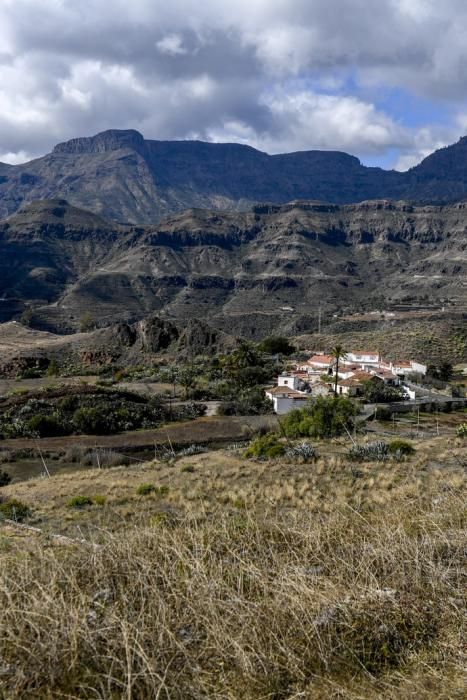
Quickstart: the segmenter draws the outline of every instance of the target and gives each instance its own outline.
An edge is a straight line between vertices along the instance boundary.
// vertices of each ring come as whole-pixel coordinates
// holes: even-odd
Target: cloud
[[[319,148],[347,150],[362,157],[396,151],[396,167],[406,167],[439,143],[455,140],[465,127],[461,115],[467,113],[467,56],[465,49],[467,6],[460,0],[381,0],[370,5],[367,0],[214,0],[171,0],[170,4],[159,0],[114,0],[109,7],[108,0],[4,0],[0,4],[0,151],[9,162],[42,154],[59,141],[113,127],[140,129],[148,138],[198,138],[245,141],[270,152]],[[414,98],[446,106],[448,121],[428,112],[424,123],[413,125],[384,98],[395,87]]]

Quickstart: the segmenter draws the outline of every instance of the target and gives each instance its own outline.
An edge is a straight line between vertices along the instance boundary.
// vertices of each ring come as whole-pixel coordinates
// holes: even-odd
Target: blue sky
[[[0,161],[17,163],[46,153],[58,142],[112,128],[137,128],[149,139],[196,139],[243,142],[271,153],[313,149],[342,150],[358,156],[365,164],[406,170],[438,147],[454,142],[467,132],[467,4],[462,0],[291,0],[173,0],[169,3],[158,0],[79,0],[0,0]]]

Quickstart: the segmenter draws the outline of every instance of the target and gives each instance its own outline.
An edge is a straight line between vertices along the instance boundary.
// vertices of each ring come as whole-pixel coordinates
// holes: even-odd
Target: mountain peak
[[[139,150],[144,146],[144,138],[141,133],[133,129],[125,130],[111,129],[90,137],[76,138],[56,145],[53,150],[54,154],[60,153],[69,154],[83,154],[102,153],[127,148]]]

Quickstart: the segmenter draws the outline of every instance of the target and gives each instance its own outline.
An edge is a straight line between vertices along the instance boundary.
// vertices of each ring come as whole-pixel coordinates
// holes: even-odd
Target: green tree
[[[289,355],[296,351],[296,349],[289,341],[286,337],[280,336],[270,336],[259,343],[258,348],[261,352],[272,354],[278,354]]]
[[[404,391],[397,387],[386,385],[383,380],[376,377],[362,382],[362,390],[363,396],[369,403],[399,401],[403,400],[404,395]]]
[[[196,381],[197,372],[193,366],[187,366],[178,371],[178,379],[181,385],[183,386],[185,394],[185,399],[188,398],[189,391],[195,387]]]
[[[315,402],[310,402],[308,406],[302,409],[296,409],[285,415],[281,420],[281,426],[286,436],[291,438],[302,437],[310,437],[327,438],[339,435],[353,427],[353,417],[359,412],[356,404],[346,396],[332,396],[330,397],[318,397]]]

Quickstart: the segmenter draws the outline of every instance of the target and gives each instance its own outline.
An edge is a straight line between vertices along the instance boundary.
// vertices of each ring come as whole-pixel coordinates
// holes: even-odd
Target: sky
[[[56,143],[79,136],[89,136],[109,128],[134,128],[151,139],[190,139],[245,143],[270,153],[317,149],[340,150],[358,156],[364,164],[406,170],[437,148],[456,141],[467,132],[467,2],[459,0],[207,0],[0,0],[0,162],[19,163],[49,152]]]

